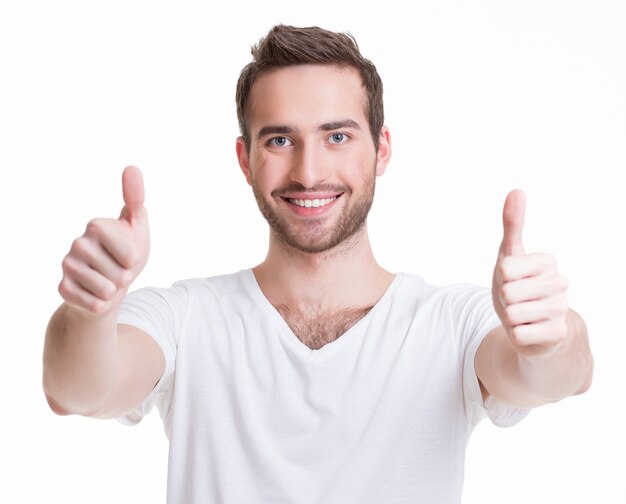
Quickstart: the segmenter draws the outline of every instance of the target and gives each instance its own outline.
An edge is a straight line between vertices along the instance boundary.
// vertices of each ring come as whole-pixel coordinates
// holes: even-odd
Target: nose
[[[322,147],[305,143],[301,143],[295,150],[290,177],[292,182],[296,182],[308,189],[316,186],[316,185],[325,181],[329,178],[329,171],[328,166],[322,151]]]

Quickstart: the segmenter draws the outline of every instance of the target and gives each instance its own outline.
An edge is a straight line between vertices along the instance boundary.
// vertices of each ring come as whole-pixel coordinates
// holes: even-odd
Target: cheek
[[[355,155],[355,153],[349,153],[336,159],[337,163],[337,173],[343,173],[353,181],[361,181],[375,171],[376,167],[376,155],[368,152]]]
[[[256,165],[259,169],[272,174],[278,177],[286,174],[295,166],[297,166],[298,158],[298,153],[294,150],[286,150],[282,152],[273,152],[263,150],[256,155],[255,158]]]
[[[262,160],[258,158],[255,163],[251,165],[250,173],[252,185],[262,192],[268,194],[282,183],[282,179],[281,173],[284,173],[276,163],[271,163],[266,159]]]

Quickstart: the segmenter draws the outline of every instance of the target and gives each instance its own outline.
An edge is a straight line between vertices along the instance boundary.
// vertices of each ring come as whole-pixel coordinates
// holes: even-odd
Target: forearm
[[[47,329],[44,348],[43,371],[43,385],[46,396],[53,410],[60,414],[74,414],[91,415],[97,412],[99,408],[108,398],[114,387],[119,365],[119,344],[115,311],[100,315],[92,314],[64,303],[52,316]]]
[[[589,345],[586,327],[584,322],[576,312],[569,310],[567,317],[568,335],[564,342],[549,355],[534,357],[527,357],[517,354],[517,360],[520,382],[529,395],[531,400],[540,404],[555,402],[569,396],[584,392],[591,384],[593,368],[593,360]]]
[[[490,395],[514,407],[530,408],[558,401],[569,396],[584,392],[591,383],[593,363],[584,322],[576,313],[570,310],[567,316],[568,337],[550,353],[540,353],[536,356],[523,356],[502,327],[493,331],[485,339],[477,356],[477,371],[483,385]]]

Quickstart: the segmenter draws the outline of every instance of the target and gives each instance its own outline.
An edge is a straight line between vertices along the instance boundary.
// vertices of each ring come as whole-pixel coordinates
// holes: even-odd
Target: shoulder
[[[198,293],[208,294],[209,293],[220,296],[226,296],[240,293],[249,289],[251,270],[245,269],[237,272],[207,277],[201,277],[185,279],[177,281],[167,290],[176,291],[185,291],[191,295]]]
[[[233,311],[238,312],[252,309],[260,304],[259,294],[251,269],[245,269],[236,272],[208,277],[187,279],[178,281],[172,285],[171,290],[184,291],[189,309],[202,311],[206,310]]]
[[[424,302],[434,302],[448,304],[452,305],[461,303],[462,304],[476,300],[483,299],[489,296],[491,291],[487,287],[466,283],[459,283],[444,285],[440,285],[426,282],[422,277],[412,274],[402,272],[397,274],[395,283],[396,287],[393,293],[395,297],[409,299]]]
[[[390,298],[389,310],[406,317],[409,313],[416,320],[428,321],[429,325],[437,325],[438,323],[449,324],[456,327],[486,323],[491,324],[490,319],[495,315],[490,288],[467,283],[460,283],[445,285],[439,285],[428,283],[418,276],[402,273],[396,280],[397,284]]]
[[[143,286],[129,293],[125,299],[125,305],[129,306],[135,304],[168,305],[173,308],[181,309],[198,300],[209,301],[230,298],[234,296],[245,296],[250,289],[247,277],[251,270],[242,270],[238,272],[203,278],[199,277],[179,280],[175,282],[169,287],[163,287]]]

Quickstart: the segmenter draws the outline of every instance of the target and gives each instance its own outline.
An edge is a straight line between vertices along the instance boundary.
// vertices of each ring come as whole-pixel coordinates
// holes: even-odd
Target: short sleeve
[[[455,327],[455,334],[460,345],[463,362],[463,396],[469,433],[483,418],[487,417],[496,425],[502,427],[512,426],[520,421],[528,414],[529,410],[512,407],[491,397],[485,403],[483,401],[479,383],[474,364],[477,350],[485,337],[490,331],[501,324],[493,306],[490,289],[471,285],[460,285],[454,287],[451,293],[451,302],[450,307]]]
[[[167,427],[166,419],[168,414],[172,391],[178,340],[183,331],[187,316],[189,300],[188,290],[184,286],[175,284],[171,289],[143,288],[128,294],[122,304],[117,320],[118,324],[125,324],[133,326],[143,331],[153,338],[163,351],[165,358],[165,372],[151,393],[142,404],[126,415],[117,419],[122,423],[129,425],[135,425],[156,406],[160,415]]]

